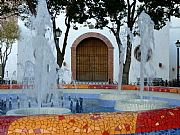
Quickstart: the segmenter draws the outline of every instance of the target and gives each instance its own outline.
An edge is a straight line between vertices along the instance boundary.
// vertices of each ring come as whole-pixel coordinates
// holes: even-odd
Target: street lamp
[[[60,28],[58,27],[55,31],[56,38],[57,36],[59,38],[61,36],[62,32]]]
[[[179,66],[180,68],[179,63],[179,55],[180,41],[178,39],[175,44],[176,44],[177,50],[177,83],[179,87]]]
[[[55,42],[56,46],[59,46],[59,37],[61,36],[62,32],[60,28],[58,27],[59,28],[55,29]]]

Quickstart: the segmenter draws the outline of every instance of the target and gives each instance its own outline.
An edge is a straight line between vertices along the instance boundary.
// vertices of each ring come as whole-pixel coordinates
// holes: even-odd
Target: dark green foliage
[[[59,0],[47,0],[47,5],[49,12],[52,16],[55,15],[59,15],[61,10],[65,10],[66,4],[67,6],[67,1]]]
[[[22,0],[15,0],[10,1],[0,1],[0,19],[6,19],[13,16],[21,16],[23,20],[24,19],[28,17],[26,16],[28,16],[32,14],[36,15],[36,10],[37,0],[24,0],[26,1]]]
[[[0,16],[6,13],[10,13],[11,10],[9,6],[7,6],[9,5],[1,2],[0,3]]]
[[[78,30],[78,28],[76,25],[76,23],[80,23],[81,24],[87,20],[88,19],[88,15],[86,11],[85,5],[85,1],[83,0],[66,0],[68,1],[62,0],[47,0],[47,4],[49,12],[52,18],[53,26],[53,28],[54,32],[56,28],[56,24],[55,22],[56,16],[61,14],[61,12],[65,11],[65,20],[64,20],[66,27],[63,44],[62,45],[62,49],[60,49],[60,47],[56,45],[57,55],[57,63],[61,68],[64,59],[65,51],[67,44],[68,37],[70,28],[73,24],[73,29]],[[54,37],[56,38],[55,35]]]
[[[148,14],[149,14],[155,25],[154,26],[155,29],[161,29],[164,25],[165,27],[166,23],[170,18],[172,16],[180,17],[180,0],[91,0],[87,1],[87,5],[89,9],[88,11],[89,15],[90,18],[94,18],[96,21],[96,28],[101,28],[106,27],[110,29],[114,35],[116,39],[119,50],[119,58],[120,56],[121,50],[121,46],[122,44],[119,36],[120,28],[123,25],[127,26],[131,32],[135,35],[138,35],[137,27],[136,23],[138,19],[138,17],[141,13],[143,10]],[[126,85],[128,82],[128,80],[131,61],[132,43],[130,41],[130,35],[127,35],[127,40],[126,59],[123,70],[126,81]],[[110,24],[114,24],[111,27]]]
[[[30,10],[32,14],[36,15],[36,6],[38,2],[37,0],[26,0],[27,6],[28,4],[29,10]]]
[[[49,13],[53,16],[59,15],[62,10],[66,11],[66,17],[68,17],[71,21],[72,22],[76,23],[77,22],[82,23],[87,20],[88,16],[86,15],[85,2],[84,0],[67,0],[69,1],[61,0],[48,0],[47,3],[49,11]]]
[[[164,25],[165,27],[166,22],[170,19],[171,16],[180,17],[180,1],[178,0],[162,0],[158,1],[154,0],[144,0],[144,4],[142,4],[138,10],[139,11],[145,10],[150,16],[153,21],[154,21],[155,25],[155,29],[161,29]]]
[[[9,2],[1,1],[0,2],[0,18],[2,19],[6,19],[7,16],[17,15],[18,11],[17,13],[18,10],[17,9],[18,3],[14,3],[10,5]]]
[[[106,26],[109,22],[108,17],[110,17],[110,21],[120,25],[122,25],[121,19],[123,19],[125,17],[126,13],[126,5],[124,1],[122,0],[91,0],[87,1],[88,10],[89,18],[93,18],[96,19],[97,22],[95,27],[98,28],[102,28]]]
[[[97,28],[104,27],[108,24],[108,21],[106,17],[108,16],[111,18],[110,21],[115,23],[120,22],[116,20],[120,20],[127,16],[127,20],[126,23],[127,23],[129,27],[133,27],[138,17],[137,17],[142,11],[143,10],[150,15],[155,24],[155,28],[158,29],[162,28],[166,23],[169,19],[171,15],[172,16],[180,17],[180,1],[178,0],[88,0],[90,1],[86,1],[89,8],[88,12],[91,18],[95,18],[97,21]]]

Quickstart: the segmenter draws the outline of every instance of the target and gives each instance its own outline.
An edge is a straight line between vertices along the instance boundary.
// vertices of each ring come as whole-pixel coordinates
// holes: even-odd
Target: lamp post
[[[59,27],[55,30],[55,45],[58,46],[59,46],[59,37],[61,36],[62,32]]]
[[[179,55],[180,41],[178,39],[175,44],[176,44],[177,50],[177,83],[179,87],[179,82],[180,84],[179,79]]]

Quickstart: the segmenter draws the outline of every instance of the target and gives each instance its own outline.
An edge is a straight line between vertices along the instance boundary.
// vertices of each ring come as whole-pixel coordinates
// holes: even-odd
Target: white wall
[[[156,76],[163,79],[164,80],[169,80],[169,24],[168,22],[166,26],[165,26],[160,30],[159,31],[155,30],[155,47],[154,51],[155,49],[154,61],[156,72]],[[159,67],[159,63],[162,63],[162,67]]]
[[[169,24],[162,29],[158,31],[156,30],[154,30],[154,42],[155,44],[151,46],[152,52],[152,56],[151,60],[147,62],[145,66],[146,66],[145,69],[147,73],[145,73],[145,77],[160,78],[161,78],[164,80],[169,80],[169,73],[168,75],[169,69]],[[140,78],[140,62],[135,59],[134,54],[134,50],[136,46],[140,44],[140,38],[138,37],[134,38],[134,39],[132,51],[132,60],[130,72],[130,78],[129,83],[135,83],[137,80],[137,78]],[[159,64],[160,63],[162,63],[162,67],[160,69]]]
[[[162,30],[154,32],[155,44],[153,53],[153,57],[151,61],[151,63],[153,66],[154,70],[155,71],[150,74],[155,74],[155,77],[163,78],[163,80],[168,80],[174,77],[171,76],[177,75],[174,73],[176,72],[171,72],[171,67],[175,65],[175,61],[174,58],[176,57],[174,52],[176,51],[175,45],[171,45],[179,38],[180,38],[178,35],[180,35],[180,30],[178,33],[178,30],[174,29],[170,29],[170,33],[169,30],[169,24],[162,29]],[[71,28],[69,33],[66,51],[65,56],[65,61],[68,65],[67,66],[71,72],[71,47],[73,43],[78,37],[87,32],[98,32],[102,34],[108,38],[112,44],[114,48],[114,81],[118,81],[118,71],[119,65],[117,64],[118,62],[118,55],[119,53],[117,45],[114,37],[112,33],[107,29],[100,30],[98,29],[90,29],[87,27],[80,26],[78,30],[74,30]],[[31,58],[33,54],[33,50],[31,50],[30,43],[30,37],[33,33],[29,31],[21,24],[23,22],[18,22],[21,27],[22,34],[23,36],[20,40],[18,46],[18,62],[17,61],[13,60],[14,63],[9,65],[15,65],[18,63],[18,75],[22,77],[22,71],[23,67],[22,63],[24,63],[24,59],[31,59]],[[139,74],[140,63],[134,58],[134,48],[141,43],[139,38],[135,38],[133,42],[132,57],[132,62],[130,72],[130,83],[133,82],[137,82],[137,77],[141,76]],[[64,22],[64,16],[60,15],[57,19],[57,28],[59,25],[59,27],[62,31],[62,35],[59,40],[61,49],[62,45],[66,28]],[[159,67],[159,63],[162,63],[162,68]],[[171,49],[171,46],[174,46],[174,48]],[[176,33],[173,32],[176,31]],[[170,58],[169,56],[170,53]]]
[[[65,59],[64,59],[65,61],[68,65],[70,72],[71,70],[71,47],[73,43],[78,37],[87,32],[96,32],[100,33],[108,38],[112,44],[114,48],[114,80],[117,80],[118,74],[117,75],[118,71],[118,64],[116,64],[118,59],[118,50],[117,45],[115,41],[115,39],[112,33],[107,29],[99,30],[101,29],[90,29],[87,27],[79,26],[79,29],[77,30],[75,30],[71,27],[68,38],[66,50],[65,55]],[[57,18],[57,27],[59,27],[62,31],[63,32],[61,37],[60,38],[60,46],[62,50],[62,45],[63,41],[66,28],[65,24],[64,23],[64,16],[59,16],[61,17]]]
[[[169,62],[170,60],[169,67],[170,70],[169,71],[170,80],[176,79],[177,77],[176,78],[177,70],[177,49],[175,45],[176,41],[179,40],[180,40],[180,19],[172,17],[171,20],[172,20],[170,24],[170,42],[169,47],[170,53]]]
[[[169,80],[169,73],[168,75],[169,69],[169,24],[162,29],[163,30],[158,31],[154,31],[155,45],[153,49],[153,57],[151,61],[150,62],[152,66],[151,68],[147,65],[149,72],[153,72],[149,74],[151,75],[149,76],[163,78],[163,80]],[[78,28],[80,29],[76,30],[71,29],[69,34],[65,57],[65,61],[69,64],[68,66],[71,72],[71,51],[70,49],[73,43],[76,39],[77,38],[84,33],[89,32],[98,32],[102,34],[108,38],[110,40],[114,47],[114,81],[117,81],[118,79],[118,71],[119,65],[117,64],[118,62],[118,55],[119,53],[115,39],[112,33],[110,33],[108,29],[99,30],[95,29],[90,29],[86,27],[80,27]],[[130,84],[131,82],[135,82],[137,81],[137,77],[139,77],[140,68],[140,64],[134,57],[134,48],[138,45],[140,44],[140,39],[136,38],[135,38],[133,42],[134,45],[132,51],[132,62],[130,72]],[[66,28],[63,21],[63,16],[60,16],[57,20],[58,23],[57,24],[63,32],[62,36],[60,38],[60,44],[61,46],[63,41],[65,29]],[[162,68],[159,67],[159,63],[162,63]]]

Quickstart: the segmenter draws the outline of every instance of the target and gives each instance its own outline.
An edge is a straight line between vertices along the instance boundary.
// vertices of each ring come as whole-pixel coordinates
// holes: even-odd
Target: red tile
[[[24,117],[22,116],[0,116],[0,127],[1,131],[0,129],[0,135],[5,135],[8,130],[9,127],[12,122],[18,119]]]
[[[130,131],[130,125],[128,124],[124,124],[126,131]]]
[[[66,118],[62,115],[57,116],[59,117],[59,120],[64,120]]]
[[[165,109],[155,110],[143,112],[139,112],[138,114],[137,121],[136,126],[137,124],[136,133],[142,132],[150,132],[156,130],[164,130],[174,128],[179,128],[180,126],[180,110],[178,106],[177,109],[173,110],[174,109]]]
[[[105,131],[101,134],[104,135],[110,135],[108,131]]]

